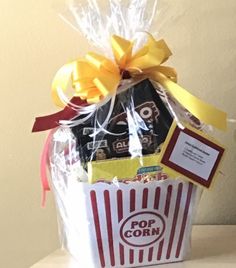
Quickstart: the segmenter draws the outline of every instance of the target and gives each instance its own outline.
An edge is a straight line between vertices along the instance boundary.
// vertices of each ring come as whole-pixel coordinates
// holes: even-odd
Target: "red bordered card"
[[[223,156],[225,149],[219,143],[209,136],[200,131],[193,128],[189,126],[185,126],[183,129],[179,128],[175,122],[174,122],[171,127],[165,142],[163,146],[160,158],[161,165],[163,165],[166,172],[175,177],[184,177],[190,179],[193,183],[197,183],[209,189],[212,184],[213,180]]]

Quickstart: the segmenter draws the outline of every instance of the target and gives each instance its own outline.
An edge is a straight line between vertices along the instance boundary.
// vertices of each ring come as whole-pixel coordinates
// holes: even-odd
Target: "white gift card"
[[[161,162],[169,171],[173,171],[190,179],[194,182],[200,184],[205,187],[209,188],[213,180],[213,179],[223,155],[225,149],[210,137],[206,135],[200,131],[192,128],[193,127],[185,127],[184,129],[180,129],[174,122],[166,140],[162,150]]]

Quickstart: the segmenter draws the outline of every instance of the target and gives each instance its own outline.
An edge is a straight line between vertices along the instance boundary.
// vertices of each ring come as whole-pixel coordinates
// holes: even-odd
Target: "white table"
[[[161,265],[157,268],[214,268],[236,268],[236,226],[232,225],[224,226],[194,226],[193,231],[192,246],[192,250],[191,259],[187,261],[181,263],[167,264]],[[45,258],[34,265],[30,268],[79,268],[75,260],[67,253],[61,250],[57,250],[50,255]],[[80,267],[83,268],[90,268],[88,267]],[[158,266],[151,266],[153,268]]]

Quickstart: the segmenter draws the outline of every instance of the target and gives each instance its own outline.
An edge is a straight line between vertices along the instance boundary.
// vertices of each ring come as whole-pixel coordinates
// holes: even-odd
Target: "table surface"
[[[236,225],[221,225],[215,226],[193,226],[192,243],[192,252],[189,260],[181,263],[164,264],[157,267],[164,268],[210,268],[214,267],[219,268],[225,268],[232,267],[236,268]],[[34,265],[30,268],[79,268],[78,263],[67,253],[61,250],[57,250],[50,255],[45,258]],[[153,266],[152,266],[149,268],[154,268],[158,266]],[[88,267],[82,267],[85,268],[90,268]]]

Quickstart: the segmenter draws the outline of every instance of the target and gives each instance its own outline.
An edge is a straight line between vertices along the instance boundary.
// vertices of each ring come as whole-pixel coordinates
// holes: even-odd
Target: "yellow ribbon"
[[[221,130],[226,130],[227,121],[227,117],[226,113],[199,99],[177,84],[176,85],[177,77],[176,71],[173,68],[162,65],[172,54],[164,40],[156,41],[150,33],[147,43],[136,53],[133,56],[133,42],[115,35],[111,36],[111,43],[114,56],[115,62],[99,54],[91,52],[86,54],[85,59],[80,59],[64,65],[57,73],[54,78],[52,85],[52,96],[55,104],[64,108],[65,104],[60,97],[60,89],[64,93],[67,91],[68,85],[71,82],[74,89],[74,96],[77,96],[89,103],[97,103],[109,96],[115,94],[122,78],[124,72],[128,72],[132,78],[142,74],[159,83],[183,106],[192,114],[200,120]]]

